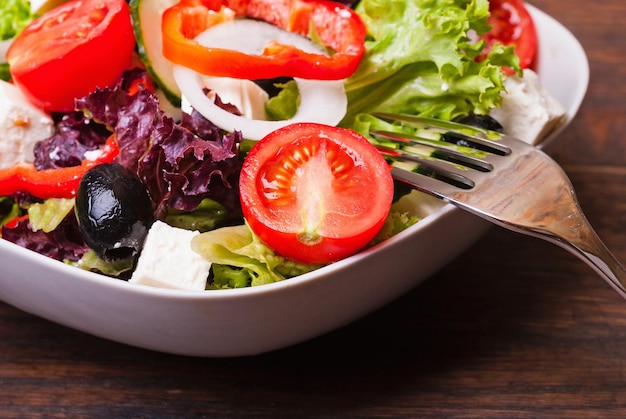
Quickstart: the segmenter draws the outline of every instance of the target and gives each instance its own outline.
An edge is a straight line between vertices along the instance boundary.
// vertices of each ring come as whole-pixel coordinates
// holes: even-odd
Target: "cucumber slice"
[[[178,0],[131,0],[129,4],[134,31],[139,55],[146,66],[147,71],[172,105],[179,107],[181,102],[181,93],[173,76],[173,64],[162,55],[162,47],[161,17],[164,11],[178,2]]]

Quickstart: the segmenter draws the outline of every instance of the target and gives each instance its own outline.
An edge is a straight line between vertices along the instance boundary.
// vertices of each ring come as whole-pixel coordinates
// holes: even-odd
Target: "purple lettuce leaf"
[[[91,120],[85,117],[83,113],[79,112],[70,113],[62,115],[60,120],[56,124],[56,132],[49,138],[38,142],[35,146],[34,151],[34,161],[35,167],[39,170],[60,168],[80,165],[84,157],[85,152],[96,149],[103,145],[107,138],[111,133],[103,126],[95,123]]]
[[[48,233],[41,230],[33,232],[28,219],[22,220],[13,228],[2,227],[1,234],[2,238],[23,247],[34,251],[48,257],[61,261],[78,261],[89,248],[84,242],[81,235],[76,218],[71,212],[61,223],[56,229]]]
[[[227,134],[194,110],[191,115],[183,114],[181,122],[177,123],[160,110],[158,99],[150,90],[140,87],[137,93],[131,95],[126,92],[129,77],[136,77],[137,73],[128,73],[122,83],[114,88],[100,90],[76,101],[77,107],[90,117],[113,130],[120,148],[118,162],[134,171],[146,185],[152,200],[156,218],[164,220],[168,208],[192,212],[205,198],[217,201],[229,210],[232,220],[241,221],[241,211],[239,201],[238,179],[241,166],[238,156],[239,145],[242,140],[240,133]]]

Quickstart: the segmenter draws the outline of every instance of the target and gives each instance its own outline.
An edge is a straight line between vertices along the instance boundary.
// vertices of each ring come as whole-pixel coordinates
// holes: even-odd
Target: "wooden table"
[[[477,244],[416,289],[386,307],[341,330],[300,345],[261,356],[238,359],[198,359],[156,353],[102,340],[32,316],[0,303],[0,417],[241,417],[479,417],[558,418],[626,417],[626,303],[581,262],[555,246],[495,228]],[[535,5],[557,18],[580,39],[591,61],[591,81],[588,95],[576,120],[548,150],[562,164],[571,177],[588,217],[619,259],[626,261],[626,23],[626,3],[622,0],[534,0]]]

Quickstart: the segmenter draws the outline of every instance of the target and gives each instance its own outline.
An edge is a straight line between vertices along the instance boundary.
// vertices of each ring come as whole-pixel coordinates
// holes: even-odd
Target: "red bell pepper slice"
[[[67,167],[55,169],[37,170],[33,164],[19,163],[6,169],[0,169],[0,196],[5,196],[20,192],[27,192],[40,199],[57,198],[70,198],[75,197],[80,180],[85,172],[90,168],[102,163],[111,162],[120,153],[117,141],[112,135],[99,150],[98,156],[92,160],[84,159],[80,166]]]
[[[355,72],[365,51],[366,28],[360,17],[350,8],[332,1],[318,0],[180,0],[177,4],[166,10],[162,17],[163,51],[165,57],[174,62],[206,75],[244,79],[269,79],[283,76],[321,80],[337,80],[349,77]],[[307,37],[312,29],[328,49],[335,52],[331,55],[307,53],[293,46],[276,43],[267,46],[261,55],[252,55],[233,50],[203,46],[193,39],[215,23],[210,17],[211,11],[219,11],[223,7],[229,7],[239,16],[264,20],[281,28]]]
[[[4,224],[4,227],[12,229],[15,228],[22,222],[29,219],[29,216],[30,215],[26,214],[21,216],[17,216],[13,218]]]

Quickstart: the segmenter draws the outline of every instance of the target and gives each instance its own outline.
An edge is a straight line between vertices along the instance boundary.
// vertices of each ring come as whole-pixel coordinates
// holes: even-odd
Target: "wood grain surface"
[[[133,348],[101,339],[51,323],[0,303],[0,418],[45,417],[68,418],[280,417],[535,418],[626,418],[626,303],[585,265],[558,247],[494,227],[482,240],[417,288],[380,310],[340,330],[297,346],[259,356],[233,359],[209,359],[174,356]],[[626,262],[626,23],[626,3],[622,0],[536,0],[531,3],[558,19],[576,35],[588,53],[592,71],[588,94],[576,120],[547,150],[569,173],[589,220],[619,259]]]

